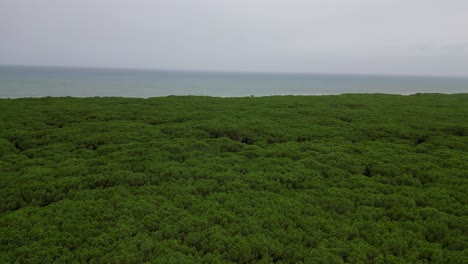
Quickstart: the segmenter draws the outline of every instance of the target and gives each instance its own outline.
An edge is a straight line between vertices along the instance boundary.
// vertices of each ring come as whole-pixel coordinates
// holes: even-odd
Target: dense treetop
[[[105,263],[429,263],[468,263],[468,95],[419,94],[410,96],[370,94],[366,95],[349,94],[337,96],[285,96],[242,98],[175,97],[140,99],[118,98],[32,98],[0,100],[0,263]]]

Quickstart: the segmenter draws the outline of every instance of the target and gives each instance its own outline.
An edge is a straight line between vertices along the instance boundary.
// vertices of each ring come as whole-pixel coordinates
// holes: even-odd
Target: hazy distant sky
[[[443,75],[468,75],[468,0],[239,0],[4,0],[0,0],[0,64],[85,66],[204,70],[357,73],[422,74]]]

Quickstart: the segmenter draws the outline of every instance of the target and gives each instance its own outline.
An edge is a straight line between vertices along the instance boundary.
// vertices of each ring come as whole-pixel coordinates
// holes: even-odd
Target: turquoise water
[[[468,93],[468,78],[448,77],[413,76],[342,75],[324,74],[235,73],[172,71],[108,69],[40,67],[30,67],[0,66],[0,98],[6,98],[60,96],[89,97],[98,96],[149,97],[176,95],[197,95],[226,97],[249,96],[288,95],[315,95],[353,93],[378,93],[397,94],[432,93]]]

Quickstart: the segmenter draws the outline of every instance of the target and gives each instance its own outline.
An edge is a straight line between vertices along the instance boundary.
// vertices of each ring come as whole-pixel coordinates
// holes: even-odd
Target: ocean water
[[[263,73],[232,73],[146,70],[111,69],[72,68],[44,67],[0,66],[0,98],[41,97],[49,96],[58,97],[66,96],[81,97],[108,96],[131,97],[152,97],[174,95],[194,95],[228,97],[283,95],[332,95],[346,93],[374,93],[401,94],[405,95],[417,93],[468,93],[468,77],[399,76],[361,75],[311,74]]]

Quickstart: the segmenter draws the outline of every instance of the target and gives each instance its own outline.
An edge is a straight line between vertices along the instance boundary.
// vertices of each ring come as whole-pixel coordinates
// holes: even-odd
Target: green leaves
[[[281,96],[258,98],[173,97],[142,99],[116,98],[57,98],[0,100],[0,166],[0,263],[18,262],[41,263],[47,262],[182,263],[313,263],[462,263],[466,256],[466,225],[468,174],[468,140],[466,133],[468,110],[468,95],[422,95],[414,96],[378,95],[353,95],[336,96]]]

